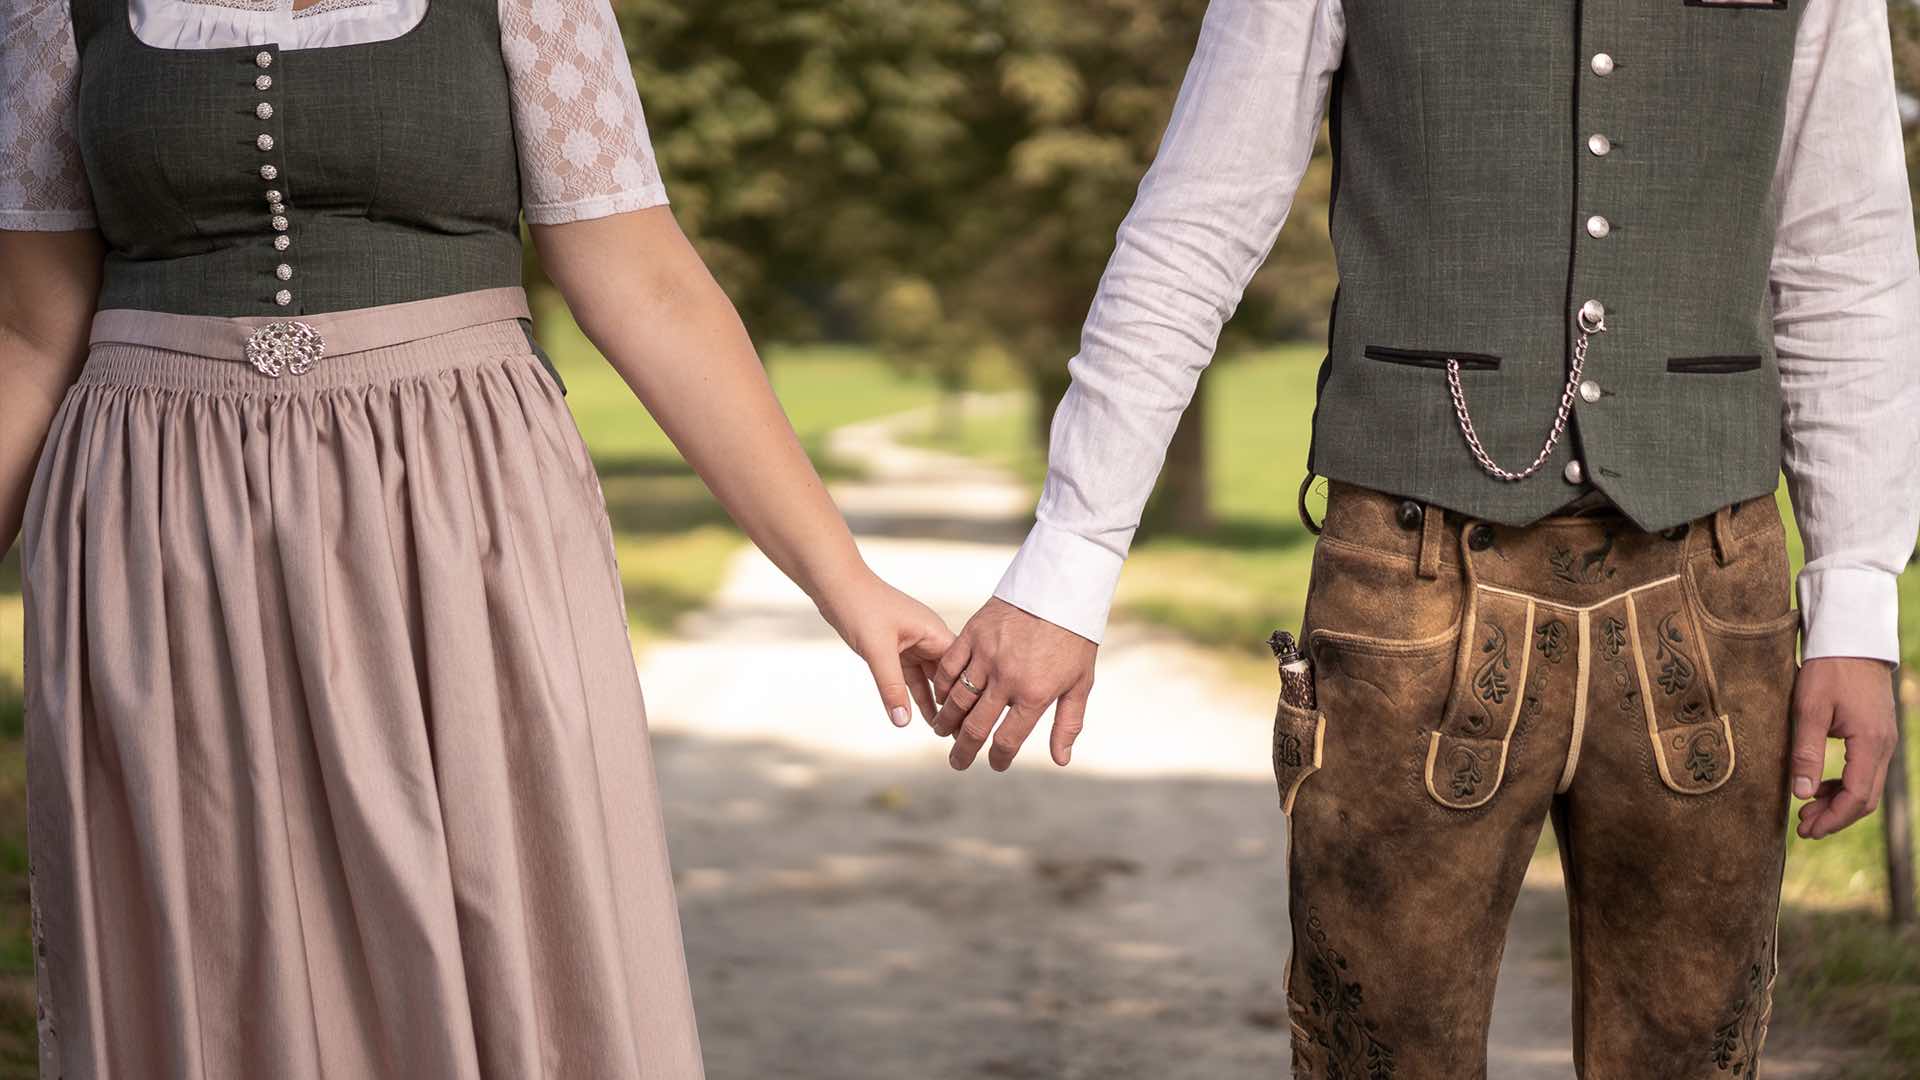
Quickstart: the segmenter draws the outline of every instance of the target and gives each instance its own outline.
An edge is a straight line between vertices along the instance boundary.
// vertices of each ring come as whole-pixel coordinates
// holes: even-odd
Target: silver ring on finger
[[[967,674],[963,671],[958,677],[960,683],[967,689],[977,696],[984,692],[984,688],[975,684],[972,680],[968,678]]]

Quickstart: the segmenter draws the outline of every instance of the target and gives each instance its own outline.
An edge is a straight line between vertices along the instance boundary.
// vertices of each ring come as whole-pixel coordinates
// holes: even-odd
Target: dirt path
[[[950,772],[940,743],[921,724],[902,733],[886,723],[867,676],[792,586],[753,550],[741,554],[715,604],[685,622],[681,640],[649,649],[642,658],[708,1067],[712,1079],[1119,1078],[1217,1080],[1282,1075],[1287,1057],[1281,977],[1287,947],[1283,828],[1266,759],[1271,695],[1223,677],[1208,655],[1142,627],[1119,625],[1103,648],[1089,727],[1067,772],[1051,767],[1040,739],[1007,775]],[[869,469],[867,480],[835,487],[876,570],[959,625],[992,590],[1031,514],[1029,495],[1002,475],[965,460],[895,444],[912,416],[843,429],[834,452]],[[1550,872],[1524,894],[1503,969],[1492,1039],[1492,1080],[1571,1077],[1564,910]],[[1812,1077],[1779,1061],[1768,1075]]]

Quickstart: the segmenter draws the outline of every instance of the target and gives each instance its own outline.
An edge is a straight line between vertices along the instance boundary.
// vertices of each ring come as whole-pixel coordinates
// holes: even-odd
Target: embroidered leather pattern
[[[1346,958],[1331,946],[1317,909],[1309,908],[1304,945],[1306,971],[1311,995],[1302,1026],[1311,1044],[1311,1051],[1296,1044],[1295,1071],[1298,1076],[1313,1075],[1299,1070],[1304,1058],[1320,1058],[1324,1066],[1319,1080],[1393,1080],[1397,1066],[1393,1049],[1380,1040],[1376,1027],[1365,1015],[1365,997],[1362,984],[1351,976]]]
[[[1531,642],[1535,642],[1534,604],[1526,598],[1480,589],[1472,602],[1471,624],[1460,643],[1455,688],[1440,726],[1431,733],[1425,780],[1430,795],[1441,804],[1456,809],[1470,809],[1483,805],[1495,795],[1503,779],[1511,738],[1522,715],[1539,710],[1540,681],[1530,677]]]
[[[1486,641],[1480,650],[1486,657],[1476,671],[1472,687],[1483,706],[1465,723],[1465,733],[1471,735],[1484,735],[1493,725],[1495,718],[1491,707],[1504,703],[1510,691],[1508,672],[1511,668],[1505,632],[1498,625],[1491,627]]]
[[[1536,644],[1543,657],[1553,664],[1559,664],[1568,654],[1568,632],[1565,622],[1556,618],[1547,622],[1536,631]]]
[[[1746,979],[1742,996],[1731,1009],[1732,1017],[1716,1030],[1711,1049],[1711,1059],[1717,1071],[1750,1080],[1757,1075],[1758,1057],[1765,1038],[1770,1011],[1773,955],[1770,941],[1763,949],[1763,958],[1752,965]]]
[[[1578,555],[1566,546],[1555,546],[1549,550],[1548,559],[1555,577],[1570,584],[1597,584],[1614,576],[1614,568],[1608,564],[1616,539],[1614,532],[1608,530],[1598,546]]]
[[[1684,651],[1685,637],[1675,624],[1676,613],[1670,613],[1660,620],[1658,642],[1659,686],[1670,697],[1680,693],[1691,685],[1695,675],[1694,663]]]
[[[1654,746],[1656,767],[1667,787],[1685,794],[1701,794],[1717,788],[1731,776],[1735,758],[1731,723],[1717,708],[1717,691],[1712,684],[1711,663],[1699,638],[1683,587],[1673,580],[1630,595],[1628,633],[1636,648],[1642,704]]]

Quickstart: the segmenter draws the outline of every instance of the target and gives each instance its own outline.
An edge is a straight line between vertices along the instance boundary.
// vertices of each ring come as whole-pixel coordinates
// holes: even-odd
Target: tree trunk
[[[1143,514],[1141,534],[1201,535],[1210,532],[1216,524],[1211,508],[1209,473],[1207,458],[1207,399],[1202,385],[1176,428],[1158,484]]]

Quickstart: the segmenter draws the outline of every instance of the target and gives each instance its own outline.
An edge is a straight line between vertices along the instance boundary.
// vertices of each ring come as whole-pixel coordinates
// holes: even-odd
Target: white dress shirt
[[[1219,333],[1276,239],[1310,158],[1345,42],[1341,0],[1213,0],[1158,156],[1121,228],[1069,371],[1073,381],[1053,421],[1048,472],[1034,527],[995,593],[1007,602],[1096,642],[1103,635],[1120,571],[1174,429],[1216,347]],[[1920,274],[1890,49],[1886,0],[1816,0],[1804,12],[1796,46],[1775,192],[1779,224],[1772,268],[1776,347],[1784,395],[1783,460],[1808,559],[1798,584],[1805,629],[1804,655],[1897,659],[1897,576],[1912,554],[1920,519]]]

